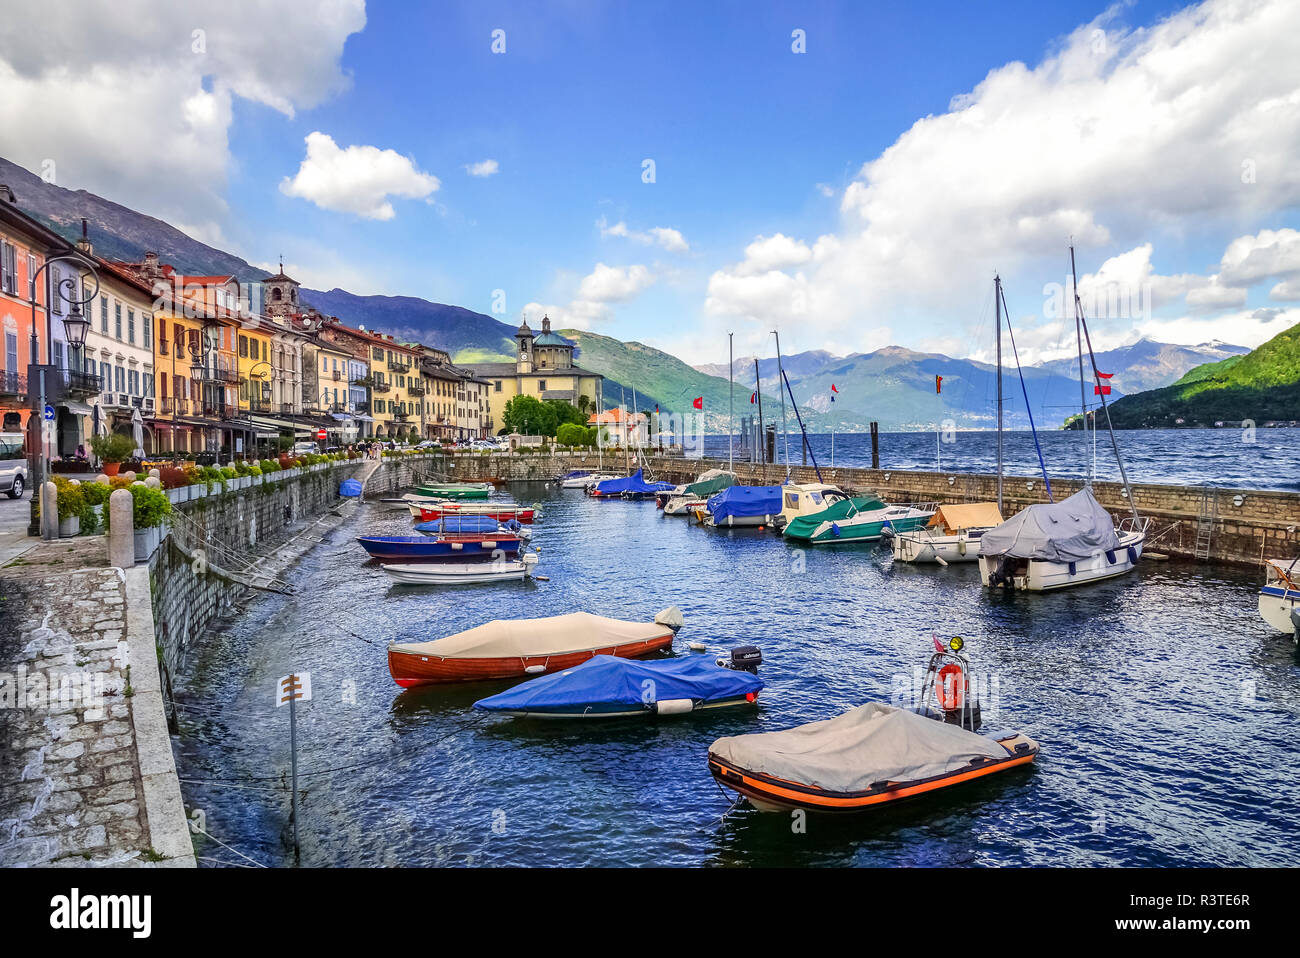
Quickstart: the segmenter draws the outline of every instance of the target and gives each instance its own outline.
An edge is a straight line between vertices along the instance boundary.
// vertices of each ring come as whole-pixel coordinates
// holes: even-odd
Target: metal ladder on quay
[[[1194,547],[1194,557],[1199,560],[1208,560],[1210,556],[1214,530],[1217,520],[1218,513],[1217,490],[1207,487],[1203,487],[1201,493],[1196,536]]]

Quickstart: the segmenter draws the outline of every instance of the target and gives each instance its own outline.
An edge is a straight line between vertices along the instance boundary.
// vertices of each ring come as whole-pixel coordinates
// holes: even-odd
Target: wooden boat
[[[520,551],[521,541],[519,537],[508,534],[457,533],[453,534],[405,536],[363,536],[356,539],[371,557],[383,563],[410,563],[451,559],[465,561],[513,556]]]
[[[571,668],[599,654],[633,658],[669,648],[682,622],[679,610],[671,607],[662,611],[649,623],[629,622],[580,612],[546,618],[492,621],[461,633],[422,643],[389,643],[388,667],[396,683],[405,688],[426,684],[516,678]]]
[[[486,516],[502,522],[514,519],[526,524],[534,522],[537,516],[536,509],[509,503],[490,504],[484,503],[462,503],[408,496],[404,500],[413,516],[423,522],[454,516]]]
[[[893,554],[896,561],[915,563],[938,563],[944,565],[956,562],[973,562],[978,560],[980,538],[984,533],[1002,523],[1003,519],[996,502],[940,505],[926,527],[892,535]]]
[[[476,709],[523,718],[565,719],[603,719],[679,715],[697,711],[754,705],[764,684],[756,675],[696,657],[640,661],[612,655],[596,655],[579,665],[529,681],[474,703]]]
[[[728,737],[715,741],[708,752],[708,769],[719,784],[744,796],[760,811],[806,810],[841,813],[865,811],[1033,763],[1040,746],[1023,733],[979,734],[979,705],[971,698],[968,661],[960,653],[960,638],[947,649],[937,642],[916,711],[875,703],[864,705],[832,718],[783,731]]]
[[[424,562],[416,563],[386,563],[381,567],[397,584],[410,585],[460,585],[520,581],[531,576],[538,559],[537,553],[524,553],[519,559],[511,560],[496,559],[466,563]]]
[[[1265,560],[1266,572],[1266,584],[1261,588],[1258,599],[1258,608],[1261,616],[1274,630],[1290,635],[1300,641],[1300,558],[1293,560]]]

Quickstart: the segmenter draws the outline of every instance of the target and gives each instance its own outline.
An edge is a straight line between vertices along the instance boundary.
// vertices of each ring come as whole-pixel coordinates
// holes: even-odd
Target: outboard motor
[[[1293,606],[1290,613],[1290,619],[1294,629],[1294,636],[1297,642],[1300,642],[1300,606]]]
[[[998,560],[994,569],[990,574],[990,587],[1002,587],[1008,591],[1013,591],[1015,587],[1014,579],[1015,569],[1015,559],[1009,555],[1002,555]]]
[[[762,662],[762,655],[760,649],[756,646],[749,645],[736,647],[730,651],[729,655],[718,658],[715,663],[721,667],[739,671],[745,671],[756,674]]]

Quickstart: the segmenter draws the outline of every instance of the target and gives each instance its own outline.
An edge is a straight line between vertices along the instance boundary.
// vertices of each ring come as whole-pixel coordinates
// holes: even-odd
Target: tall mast
[[[1083,357],[1082,312],[1081,302],[1077,287],[1077,275],[1074,248],[1072,243],[1069,248],[1070,253],[1072,277],[1072,287],[1076,317],[1076,334],[1078,345],[1079,378],[1081,395],[1081,424],[1082,434],[1085,441],[1085,461],[1087,461],[1087,406]],[[1093,478],[1091,465],[1089,465],[1087,484],[1091,485]]]
[[[1003,397],[1001,289],[1000,275],[995,275],[996,355],[997,435],[997,502],[999,513],[1003,511],[1003,474],[1004,470],[1003,449]]]
[[[759,365],[759,360],[755,357],[756,396],[758,411],[759,425],[758,446],[757,450],[758,454],[757,461],[761,463],[766,463],[766,452],[761,391],[761,377]]]
[[[729,412],[728,435],[729,469],[734,471],[734,456],[733,447],[734,425],[734,333],[729,332]]]
[[[779,334],[778,330],[773,330],[776,346],[778,369],[778,386],[781,400],[783,441],[785,455],[786,475],[788,480],[790,473],[790,463],[788,439],[788,431],[785,406],[785,392],[779,388],[784,381],[784,376],[779,343]]]

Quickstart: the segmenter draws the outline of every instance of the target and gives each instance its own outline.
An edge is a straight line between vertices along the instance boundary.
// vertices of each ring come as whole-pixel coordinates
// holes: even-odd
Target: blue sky
[[[1253,345],[1294,321],[1290,285],[1296,187],[1277,170],[1296,137],[1294,48],[1277,24],[1300,27],[1280,0],[1248,15],[1213,0],[1196,9],[1168,3],[1034,3],[890,5],[859,3],[368,3],[352,0],[291,5],[261,0],[189,4],[146,36],[123,35],[122,43],[177,57],[175,87],[197,82],[203,90],[178,102],[176,159],[90,156],[88,146],[36,125],[20,143],[0,140],[5,155],[31,166],[45,156],[64,156],[65,185],[87,188],[155,214],[262,265],[284,260],[308,285],[415,295],[492,313],[494,290],[504,291],[506,321],[547,310],[560,322],[664,346],[692,362],[725,358],[727,329],[738,331],[737,352],[759,347],[774,325],[793,349],[862,350],[892,342],[964,355],[984,348],[974,337],[993,270],[1003,270],[1013,310],[1024,314],[1026,349],[1049,353],[1062,337],[1045,312],[1043,284],[1064,279],[1066,238],[1075,234],[1082,273],[1097,273],[1155,289],[1152,311],[1097,324],[1102,335],[1232,339]],[[93,66],[108,99],[118,82],[123,122],[147,76],[138,56]],[[0,62],[52,99],[62,95],[54,65],[33,62],[0,34]],[[1229,243],[1251,237],[1241,256],[1273,258],[1272,272],[1233,280],[1221,262]],[[92,60],[105,41],[87,28],[84,38],[52,36]],[[388,219],[343,200],[371,191],[392,208]],[[1286,105],[1263,120],[1241,114],[1271,96]],[[205,31],[202,54],[174,53],[195,28]],[[305,161],[312,133],[331,151],[318,167]],[[1236,182],[1242,161],[1259,167],[1253,191]],[[493,175],[471,176],[466,166],[493,159]],[[793,30],[806,31],[806,53],[791,51]],[[505,30],[505,53],[491,52],[495,29]],[[644,159],[655,161],[655,183],[641,181]],[[1241,314],[1263,308],[1269,314],[1242,327]],[[1208,72],[1212,87],[1198,104],[1194,95]],[[1272,78],[1251,91],[1252,69]]]

